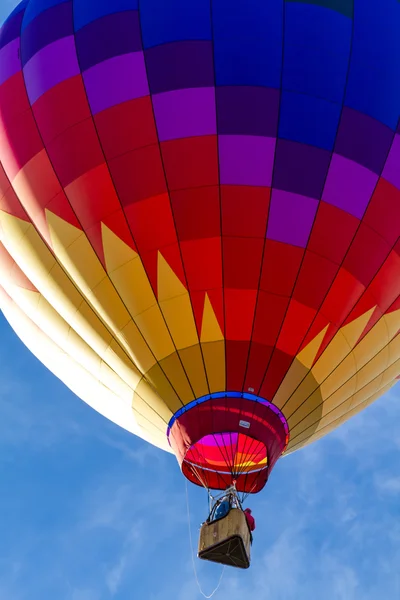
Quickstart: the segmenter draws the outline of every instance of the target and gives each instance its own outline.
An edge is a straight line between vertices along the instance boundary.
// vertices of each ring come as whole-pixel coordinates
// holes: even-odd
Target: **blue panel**
[[[140,15],[144,48],[148,48],[174,41],[211,40],[211,27],[210,4],[210,0],[140,0]]]
[[[0,49],[2,48],[15,39],[20,37],[21,25],[24,11],[28,0],[25,0],[16,7],[8,17],[3,24],[0,29]]]
[[[138,0],[74,0],[74,27],[76,31],[95,20],[110,14],[138,9]]]
[[[29,0],[24,16],[22,27],[23,31],[31,21],[40,14],[44,11],[50,8],[62,3],[66,0]]]
[[[242,85],[272,87],[279,88],[281,79],[282,51],[283,0],[229,0],[213,0],[214,51],[216,78],[217,85]]]
[[[279,137],[329,150],[333,149],[342,108],[342,104],[333,103],[329,101],[298,93],[283,91],[281,97],[279,132]]]
[[[286,7],[283,88],[325,98],[334,102],[342,102],[343,100],[350,53],[352,24],[351,19],[335,11],[320,6],[297,3],[288,3]]]
[[[25,10],[29,0],[21,0],[23,1],[19,3],[9,15],[6,21],[16,15]]]
[[[395,130],[400,113],[400,3],[396,0],[364,0],[358,7],[357,21],[354,33],[353,48],[349,80],[345,102],[350,107],[373,117]]]

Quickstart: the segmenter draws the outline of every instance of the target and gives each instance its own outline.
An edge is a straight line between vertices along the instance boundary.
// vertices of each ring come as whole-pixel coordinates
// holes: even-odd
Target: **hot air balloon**
[[[82,399],[117,424],[176,456],[186,479],[212,490],[234,489],[242,495],[261,491],[278,458],[322,437],[385,393],[396,381],[400,371],[400,125],[400,3],[395,0],[24,0],[1,27],[0,41],[0,306],[7,320],[30,350]]]

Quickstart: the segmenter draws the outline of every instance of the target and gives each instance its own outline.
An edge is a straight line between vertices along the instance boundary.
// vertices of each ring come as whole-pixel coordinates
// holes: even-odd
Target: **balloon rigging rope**
[[[218,590],[221,584],[225,570],[225,566],[223,567],[218,583],[216,587],[212,592],[212,593],[208,595],[204,593],[201,587],[198,577],[195,560],[193,548],[193,544],[191,528],[191,522],[189,502],[188,484],[186,479],[186,495],[187,511],[188,521],[189,537],[191,552],[193,569],[195,577],[196,583],[202,596],[207,599],[212,598]]]

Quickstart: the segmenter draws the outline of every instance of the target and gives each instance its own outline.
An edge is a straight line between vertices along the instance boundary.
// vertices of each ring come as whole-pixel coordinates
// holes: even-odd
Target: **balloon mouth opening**
[[[204,472],[207,472],[207,478],[214,476],[220,484],[221,489],[227,487],[235,480],[237,486],[241,487],[242,481],[246,479],[262,476],[262,472],[267,470],[268,466],[267,447],[261,442],[245,434],[234,432],[224,432],[222,433],[210,434],[203,437],[189,448],[182,463],[182,472],[191,482],[207,487],[203,478]]]
[[[256,493],[263,488],[275,463],[284,451],[289,441],[289,429],[285,418],[279,409],[266,400],[254,395],[235,392],[222,392],[200,398],[179,410],[170,421],[167,434],[170,445],[174,451],[182,470],[183,475],[191,482],[209,489],[224,490],[235,481],[237,490],[246,493]]]

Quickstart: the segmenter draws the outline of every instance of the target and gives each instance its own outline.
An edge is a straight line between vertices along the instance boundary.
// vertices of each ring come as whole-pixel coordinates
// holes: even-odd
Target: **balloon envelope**
[[[286,0],[72,0],[30,0],[22,2],[0,29],[0,305],[7,319],[35,355],[80,397],[115,422],[161,448],[174,451],[188,479],[205,487],[223,488],[235,480],[240,491],[259,492],[278,457],[323,436],[376,399],[394,384],[400,371],[400,126],[400,4],[395,0]]]

